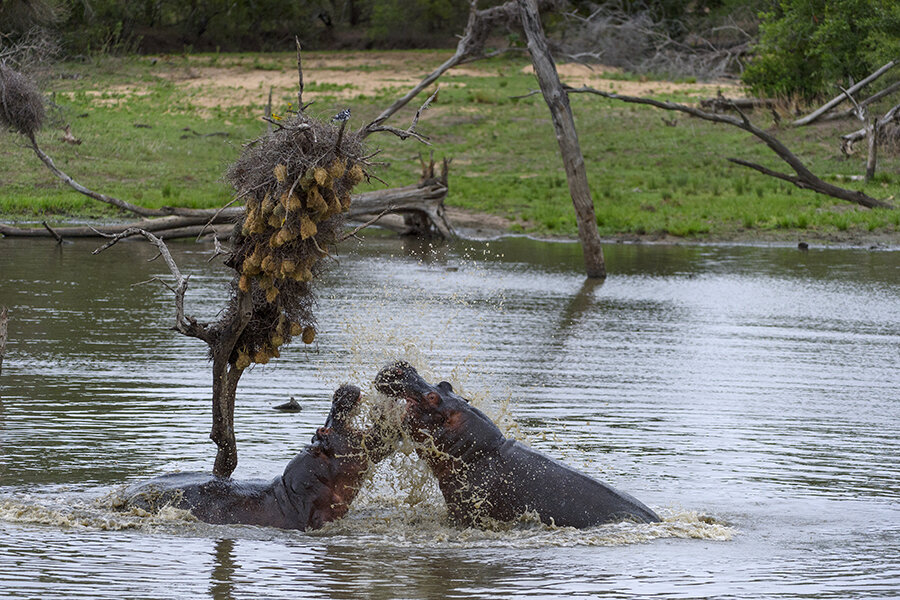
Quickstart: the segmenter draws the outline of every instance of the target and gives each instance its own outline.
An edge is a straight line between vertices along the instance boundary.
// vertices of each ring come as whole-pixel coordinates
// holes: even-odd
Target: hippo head
[[[406,401],[407,407],[403,422],[404,428],[421,447],[419,454],[425,458],[440,479],[439,470],[462,460],[466,464],[473,462],[486,452],[496,449],[504,440],[502,433],[490,419],[466,400],[454,393],[451,385],[444,381],[434,385],[428,384],[409,363],[400,361],[389,365],[380,371],[375,381],[376,387],[380,392]]]
[[[377,420],[371,428],[364,430],[355,427],[350,423],[361,401],[362,395],[359,387],[345,383],[334,392],[331,409],[324,426],[317,429],[312,439],[312,444],[320,454],[330,457],[348,458],[353,457],[374,464],[385,458],[393,449],[397,436],[390,435],[389,427]]]

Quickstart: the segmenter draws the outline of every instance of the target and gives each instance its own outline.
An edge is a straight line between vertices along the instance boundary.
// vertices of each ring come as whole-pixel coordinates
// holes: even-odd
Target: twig
[[[273,131],[272,128],[271,117],[272,119],[272,102],[273,86],[270,86],[266,108],[265,113],[265,118],[270,121],[267,121],[267,134],[271,135]]]
[[[394,210],[394,206],[392,206],[385,209],[375,217],[357,227],[357,228],[338,239],[338,243],[345,241],[351,237],[355,238],[360,231],[372,225],[382,218],[386,214]]]
[[[412,137],[427,145],[431,145],[427,137],[422,135],[415,131],[416,126],[423,111],[427,109],[430,104],[437,96],[439,89],[438,87],[420,107],[416,112],[409,127],[405,131],[394,127],[381,125],[374,125],[367,128],[368,133],[381,132],[387,132],[396,135],[402,140]]]
[[[197,236],[196,241],[199,241],[200,237],[205,233],[207,228],[213,223],[223,211],[233,204],[238,201],[239,197],[235,197],[229,202],[224,205],[217,210],[215,214],[206,222],[200,232]]]
[[[298,86],[297,100],[298,102],[298,113],[304,112],[308,105],[304,106],[302,96],[304,88],[301,54],[301,45],[298,36],[295,36],[295,40],[297,53]]]
[[[157,248],[163,258],[176,281],[174,288],[167,285],[175,294],[175,324],[174,329],[184,335],[201,339],[212,345],[212,341],[208,325],[198,323],[193,317],[185,317],[184,308],[184,297],[188,286],[189,276],[182,275],[169,250],[162,239],[145,230],[137,228],[129,228],[114,235],[100,234],[110,239],[91,253],[96,255],[108,249],[123,239],[135,235],[141,235]]]
[[[63,244],[65,240],[52,228],[49,225],[46,221],[42,221],[42,224],[47,231],[56,239],[58,245]]]

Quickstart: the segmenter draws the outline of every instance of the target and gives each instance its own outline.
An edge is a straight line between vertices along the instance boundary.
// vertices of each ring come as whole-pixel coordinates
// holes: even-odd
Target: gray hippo
[[[254,480],[240,481],[197,472],[167,474],[129,487],[124,492],[124,507],[135,506],[154,512],[167,505],[190,511],[198,520],[215,524],[245,524],[304,530],[317,528],[346,514],[369,469],[393,452],[396,436],[388,433],[388,428],[379,423],[364,431],[353,428],[348,422],[361,397],[360,389],[351,385],[343,385],[334,394],[331,410],[324,426],[317,430],[310,444],[290,461],[282,475],[270,481]]]
[[[513,440],[506,439],[496,425],[482,412],[454,393],[449,383],[429,384],[408,363],[398,362],[382,369],[376,378],[376,388],[382,393],[407,401],[403,427],[417,443],[417,451],[436,477],[452,521],[460,525],[477,526],[487,518],[503,522],[514,521],[526,513],[535,512],[545,524],[585,528],[613,521],[659,522],[659,518],[652,510],[636,499]]]

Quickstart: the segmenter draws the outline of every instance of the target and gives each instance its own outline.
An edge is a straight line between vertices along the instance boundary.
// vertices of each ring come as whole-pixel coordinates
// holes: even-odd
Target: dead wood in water
[[[519,0],[520,16],[528,41],[528,46],[543,96],[550,111],[568,182],[570,194],[574,205],[587,276],[591,278],[606,278],[605,266],[590,188],[587,180],[586,171],[568,95],[559,79],[557,71],[549,50],[540,19],[536,0]]]
[[[448,181],[446,172],[438,176],[424,179],[419,183],[402,187],[371,191],[353,195],[350,207],[345,216],[351,219],[361,219],[384,212],[414,219],[423,224],[419,229],[406,226],[388,228],[407,234],[436,234],[448,238],[453,236],[452,227],[446,222],[444,201],[448,192]],[[148,231],[166,240],[195,237],[214,230],[219,240],[229,239],[235,222],[242,218],[244,213],[244,207],[235,207],[218,211],[213,209],[200,211],[196,216],[172,216],[153,218],[117,225],[54,227],[54,231],[63,238],[100,238],[106,235],[113,235],[128,229],[140,229]],[[33,227],[18,227],[0,223],[0,234],[11,237],[54,237],[47,229]]]
[[[231,364],[229,360],[236,342],[250,321],[253,313],[252,301],[249,293],[238,292],[238,310],[233,311],[229,317],[215,324],[198,322],[195,318],[185,315],[184,300],[190,278],[182,274],[164,241],[150,232],[136,228],[131,228],[114,235],[108,236],[110,240],[92,253],[97,254],[106,250],[127,237],[142,236],[155,246],[175,279],[175,286],[159,281],[174,294],[175,314],[174,330],[186,336],[202,340],[209,345],[213,361],[213,424],[210,437],[218,448],[213,471],[217,475],[228,478],[237,465],[237,449],[233,423],[234,406],[237,386],[244,369]]]
[[[4,306],[0,308],[0,374],[2,374],[2,365],[5,354],[8,334],[8,308]]]

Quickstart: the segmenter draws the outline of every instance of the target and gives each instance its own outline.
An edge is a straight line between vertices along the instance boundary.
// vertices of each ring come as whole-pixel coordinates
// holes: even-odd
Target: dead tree
[[[566,86],[567,93],[586,93],[598,95],[605,98],[631,103],[647,105],[666,110],[682,112],[707,121],[727,124],[748,132],[764,142],[778,157],[792,168],[796,175],[774,171],[756,163],[736,158],[728,158],[730,162],[751,168],[764,174],[789,182],[802,189],[807,189],[869,208],[894,208],[890,203],[868,196],[862,192],[847,189],[825,182],[814,174],[781,142],[771,134],[753,124],[742,110],[736,109],[740,117],[707,112],[694,107],[667,101],[661,101],[649,98],[628,96],[594,89],[589,87],[573,88]]]
[[[867,183],[872,180],[874,176],[877,164],[878,132],[877,119],[872,119],[865,107],[858,103],[848,90],[843,90],[846,96],[854,106],[854,112],[858,119],[863,123],[866,137],[868,141],[867,147],[868,151],[865,176],[864,179]]]
[[[534,68],[545,100],[550,112],[561,154],[575,211],[587,277],[605,279],[606,273],[601,243],[594,210],[593,202],[568,95],[560,82],[554,61],[551,57],[540,19],[536,0],[519,0],[521,20],[526,34]]]
[[[181,274],[163,240],[146,229],[132,228],[110,236],[110,240],[94,252],[101,252],[129,236],[140,235],[156,246],[175,279],[175,285],[166,284],[175,296],[175,331],[202,340],[208,345],[213,374],[211,439],[218,445],[213,474],[228,478],[239,462],[233,418],[238,383],[244,371],[253,364],[264,364],[280,356],[280,348],[298,336],[307,345],[315,340],[314,296],[310,285],[322,269],[322,259],[330,256],[331,249],[346,238],[342,233],[343,220],[352,206],[351,190],[368,176],[369,158],[364,149],[362,132],[346,132],[347,119],[334,119],[328,124],[304,113],[301,94],[297,94],[301,104],[296,116],[277,123],[275,131],[248,145],[226,174],[238,197],[243,198],[246,206],[234,228],[228,251],[218,248],[216,253],[226,255],[224,264],[233,271],[230,297],[219,321],[204,323],[185,315],[184,298],[189,279]],[[421,108],[411,126],[396,135],[422,138],[415,128]]]
[[[895,66],[899,61],[893,60],[887,63],[871,74],[825,104],[811,113],[794,121],[791,125],[798,126],[807,125],[817,120],[847,99],[848,95],[855,93],[876,80]]]
[[[850,155],[854,153],[854,144],[859,141],[869,137],[867,126],[860,129],[842,136],[841,150],[846,155]],[[876,137],[879,137],[882,131],[890,124],[900,119],[900,104],[897,104],[881,117],[873,120],[876,133]]]

